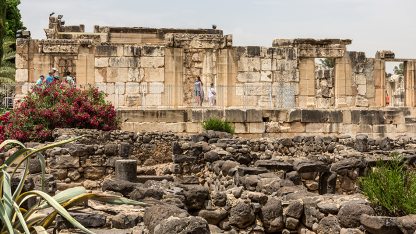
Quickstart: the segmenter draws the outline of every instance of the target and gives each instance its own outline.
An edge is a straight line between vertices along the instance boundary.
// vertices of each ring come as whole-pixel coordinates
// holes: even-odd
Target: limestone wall
[[[385,73],[385,61],[405,61],[405,95],[403,106],[414,107],[416,102],[413,60],[394,60],[394,52],[380,51],[374,59],[368,58],[361,52],[348,52],[347,47],[352,40],[330,39],[275,39],[270,47],[249,46],[238,47],[232,46],[232,35],[223,35],[223,30],[213,29],[180,29],[107,27],[95,26],[93,33],[85,33],[83,25],[75,26],[62,26],[60,19],[52,16],[46,32],[47,39],[41,40],[18,38],[17,43],[16,68],[16,79],[18,86],[16,100],[26,93],[41,74],[46,74],[52,67],[56,67],[62,72],[69,71],[74,75],[79,86],[92,85],[106,92],[109,100],[118,108],[170,108],[195,106],[194,93],[194,83],[197,76],[201,77],[206,97],[211,82],[217,91],[217,107],[273,108],[292,108],[296,107],[321,108],[362,107],[385,107],[386,78]],[[316,58],[333,59],[335,64],[331,71],[318,71]]]
[[[312,109],[249,109],[203,110],[199,109],[195,110],[121,110],[118,112],[121,118],[121,125],[122,129],[135,132],[156,131],[171,131],[177,133],[197,133],[202,131],[202,122],[211,117],[223,118],[234,124],[236,134],[248,136],[266,136],[289,137],[297,135],[338,135],[347,134],[353,136],[360,134],[366,134],[372,137],[396,137],[404,135],[411,136],[416,136],[416,123],[414,115],[411,110],[407,108],[397,109],[368,109],[364,110],[360,109],[341,108],[336,110]]]

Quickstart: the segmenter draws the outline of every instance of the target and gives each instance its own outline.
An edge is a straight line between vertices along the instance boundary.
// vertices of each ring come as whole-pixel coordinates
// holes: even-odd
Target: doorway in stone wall
[[[398,107],[405,106],[405,90],[404,67],[404,62],[386,61],[385,64],[385,68],[386,90],[386,106]]]
[[[326,108],[335,106],[335,58],[315,58],[315,77],[316,99],[316,108]]]

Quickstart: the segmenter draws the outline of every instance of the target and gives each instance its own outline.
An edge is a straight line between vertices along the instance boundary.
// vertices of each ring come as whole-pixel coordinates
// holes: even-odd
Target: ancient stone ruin
[[[54,135],[55,141],[83,135],[82,140],[46,151],[49,193],[75,186],[82,186],[92,190],[99,190],[146,202],[149,208],[127,206],[109,207],[97,202],[89,202],[87,206],[71,213],[84,225],[99,233],[197,233],[285,233],[319,234],[332,233],[414,233],[416,229],[416,216],[390,217],[381,215],[359,191],[358,178],[375,167],[378,160],[390,161],[390,152],[397,152],[403,155],[405,165],[414,168],[416,161],[416,120],[415,59],[396,58],[394,52],[383,50],[370,59],[362,52],[348,51],[347,46],[353,41],[346,39],[274,39],[271,47],[247,46],[233,46],[231,36],[218,29],[185,29],[95,26],[92,33],[85,32],[84,25],[65,27],[61,17],[50,16],[45,40],[22,38],[17,39],[16,67],[17,99],[25,95],[40,75],[55,67],[61,72],[68,71],[74,75],[78,86],[94,85],[108,94],[107,99],[114,104],[121,119],[121,130],[107,132],[81,129],[56,129]],[[194,80],[199,76],[203,80],[205,93],[212,82],[217,92],[217,105],[195,106],[193,94]],[[221,132],[203,131],[200,123],[212,116],[230,121],[235,126],[236,136]],[[404,62],[404,72],[402,77],[386,77],[386,62]],[[35,160],[30,167],[32,187],[41,187],[39,166]],[[67,223],[58,219],[56,229],[73,231]],[[396,95],[398,100],[387,105],[386,94]],[[318,59],[326,59],[333,62],[333,67],[317,63]],[[40,143],[28,143],[34,147]]]
[[[109,27],[95,26],[92,33],[84,32],[84,25],[74,26],[64,26],[61,18],[50,16],[45,40],[25,38],[18,39],[16,62],[17,69],[16,78],[18,84],[16,100],[27,93],[40,74],[45,74],[54,66],[62,72],[68,71],[75,75],[78,86],[92,85],[107,93],[109,99],[123,116],[123,129],[134,131],[147,130],[154,127],[175,132],[197,133],[201,122],[212,114],[208,109],[225,110],[218,114],[236,124],[236,133],[264,135],[277,133],[292,136],[299,134],[322,132],[326,134],[336,134],[345,133],[353,135],[364,133],[375,137],[384,136],[396,137],[404,133],[412,134],[416,132],[414,116],[414,108],[416,104],[414,59],[397,59],[392,51],[379,51],[374,58],[367,58],[363,52],[348,51],[347,47],[352,40],[336,39],[274,39],[271,47],[247,46],[232,46],[232,35],[224,35],[221,29],[184,29],[127,27]],[[217,91],[217,106],[208,108],[207,102],[202,108],[196,108],[193,95],[194,82],[197,76],[201,76],[206,94],[211,82]],[[386,77],[386,62],[404,62],[404,74],[399,78]],[[333,61],[333,67],[323,67],[314,60],[327,59]],[[298,114],[298,110],[323,110],[331,113],[318,111],[318,115]],[[395,101],[386,106],[386,95],[390,95]],[[256,109],[255,118],[245,110]],[[244,112],[236,116],[234,110]],[[150,110],[143,113],[136,110]],[[189,113],[190,108],[195,112]]]

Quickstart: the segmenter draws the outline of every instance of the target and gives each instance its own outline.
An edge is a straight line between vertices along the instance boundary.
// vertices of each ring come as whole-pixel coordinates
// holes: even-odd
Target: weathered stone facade
[[[401,106],[414,107],[416,103],[414,79],[414,59],[395,59],[392,51],[379,51],[374,58],[367,58],[363,52],[349,52],[346,47],[352,40],[328,39],[319,40],[311,39],[275,39],[271,47],[248,46],[244,47],[233,47],[231,35],[223,35],[223,30],[213,29],[182,29],[105,27],[95,26],[93,34],[84,32],[84,26],[63,26],[60,19],[52,16],[46,33],[47,39],[43,40],[21,39],[17,40],[16,79],[19,85],[18,94],[25,94],[40,75],[45,74],[53,67],[58,67],[61,72],[68,71],[75,75],[78,85],[92,84],[109,94],[108,99],[120,108],[131,108],[148,107],[152,108],[171,107],[188,107],[194,105],[193,84],[197,76],[201,76],[206,94],[211,82],[217,90],[217,107],[291,108],[384,107],[386,91],[385,61],[404,61],[404,97]],[[316,71],[315,58],[323,58],[336,59],[334,68],[321,74]]]

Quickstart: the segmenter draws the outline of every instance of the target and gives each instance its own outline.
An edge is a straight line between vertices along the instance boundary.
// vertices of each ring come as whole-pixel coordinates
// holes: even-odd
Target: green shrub
[[[203,128],[206,130],[212,130],[216,131],[227,132],[231,134],[234,134],[235,129],[233,125],[232,127],[232,124],[226,121],[224,121],[218,118],[209,118],[209,119],[203,122]]]
[[[416,214],[416,172],[406,168],[403,162],[403,158],[399,154],[394,154],[391,161],[386,162],[380,160],[370,173],[360,179],[360,185],[363,192],[373,204],[380,206],[387,210],[391,215]]]
[[[83,187],[76,187],[65,190],[53,196],[48,195],[45,191],[35,190],[23,191],[24,185],[29,173],[29,159],[34,158],[39,159],[42,173],[41,180],[42,190],[44,190],[45,172],[45,158],[41,153],[45,150],[71,142],[78,138],[75,138],[51,144],[38,148],[26,148],[21,142],[14,140],[7,140],[0,144],[0,152],[8,146],[20,148],[8,158],[3,158],[0,154],[0,186],[0,234],[11,233],[47,233],[46,231],[53,223],[58,214],[68,221],[75,227],[86,233],[93,233],[86,228],[69,214],[68,209],[75,207],[81,203],[90,199],[108,203],[117,204],[146,205],[143,203],[112,195],[98,194],[89,192]],[[36,198],[37,202],[32,206],[26,209],[22,207],[23,203],[30,198]],[[11,182],[14,177],[20,180],[16,189],[12,190]]]

